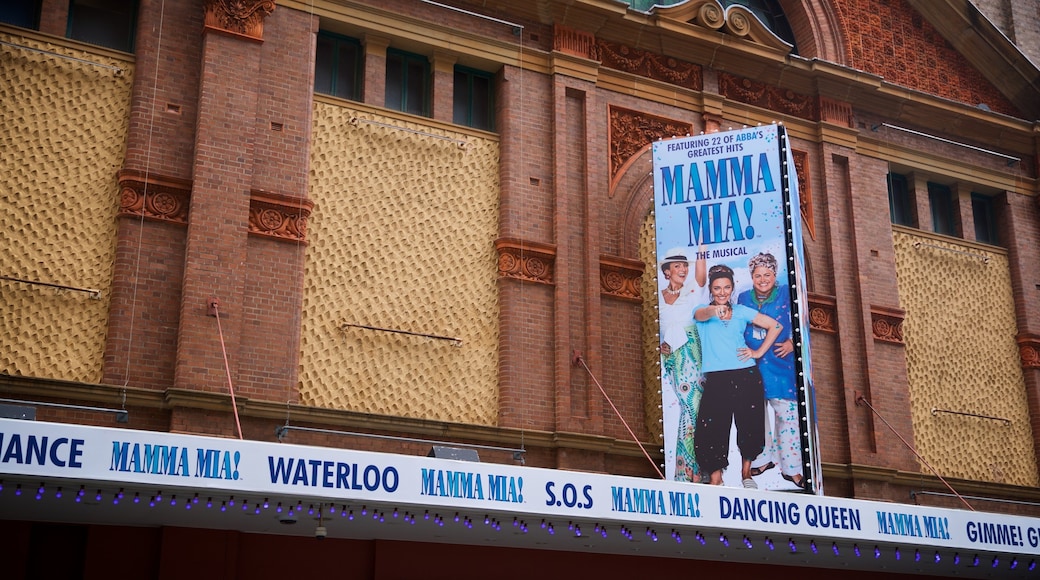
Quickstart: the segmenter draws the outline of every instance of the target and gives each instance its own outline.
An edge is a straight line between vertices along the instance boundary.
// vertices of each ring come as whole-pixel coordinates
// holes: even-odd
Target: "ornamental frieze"
[[[598,57],[603,66],[698,91],[703,89],[702,69],[699,65],[659,54],[633,48],[623,44],[596,39],[596,46]]]
[[[737,101],[808,120],[819,120],[819,108],[816,99],[797,93],[788,89],[783,89],[724,72],[719,72],[719,91],[723,96]]]
[[[205,27],[257,40],[262,40],[264,19],[275,10],[275,0],[205,0]]]
[[[547,284],[554,284],[554,266],[556,254],[555,247],[551,245],[513,239],[498,239],[495,244],[498,255],[498,273],[500,277]]]
[[[897,344],[904,344],[903,333],[903,324],[906,312],[900,309],[877,306],[871,305],[871,323],[873,339],[877,341],[886,342]]]
[[[645,266],[641,261],[602,255],[600,259],[600,282],[602,295],[640,303],[642,299],[640,291],[641,279]]]
[[[810,325],[810,329],[827,333],[834,334],[838,331],[836,304],[836,299],[832,296],[810,293],[808,294],[808,303],[809,309],[808,318]]]
[[[187,225],[188,219],[191,185],[190,181],[132,170],[121,170],[118,175],[120,194],[118,216],[140,216],[146,219]]]
[[[612,106],[608,107],[609,125],[610,174],[612,183],[617,179],[622,168],[629,159],[654,141],[677,136],[689,135],[693,129],[692,123],[687,123],[632,110]]]
[[[307,221],[313,208],[313,202],[305,199],[267,192],[251,191],[248,226],[249,234],[267,237],[283,241],[306,243]]]

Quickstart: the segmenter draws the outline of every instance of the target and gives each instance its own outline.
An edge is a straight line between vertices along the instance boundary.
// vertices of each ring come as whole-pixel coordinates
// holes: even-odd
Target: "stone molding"
[[[901,309],[872,305],[870,306],[872,334],[875,341],[887,342],[895,344],[904,344],[903,331],[903,324],[905,317],[905,311]]]
[[[1040,335],[1022,333],[1016,339],[1018,344],[1022,367],[1027,369],[1036,368],[1040,368]]]
[[[264,19],[275,10],[275,0],[205,0],[204,8],[205,12],[204,24],[205,28],[259,41],[263,41],[263,29]]]
[[[149,220],[186,225],[188,221],[192,181],[127,169],[119,170],[117,175],[120,191],[118,216],[142,216]]]
[[[838,328],[838,322],[836,306],[836,298],[832,296],[809,292],[808,295],[808,318],[810,326],[810,330],[814,330],[836,335]]]
[[[646,266],[641,261],[613,256],[601,255],[599,264],[601,295],[641,303],[641,278]]]
[[[495,241],[495,248],[498,255],[498,274],[500,278],[508,278],[551,285],[555,283],[554,278],[554,269],[556,250],[553,245],[510,238],[504,238]]]
[[[307,221],[313,209],[313,204],[310,200],[276,193],[253,190],[250,194],[250,202],[248,224],[248,231],[250,235],[262,236],[277,240],[307,244]]]

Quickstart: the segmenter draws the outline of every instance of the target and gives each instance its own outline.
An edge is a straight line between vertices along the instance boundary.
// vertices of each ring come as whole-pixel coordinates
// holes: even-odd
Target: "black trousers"
[[[735,421],[737,432],[737,443],[742,459],[753,460],[764,450],[765,429],[763,420],[765,403],[763,383],[757,365],[744,369],[710,372],[705,374],[704,390],[700,405],[695,433],[695,453],[702,472],[707,474],[727,467],[729,450],[730,426]]]

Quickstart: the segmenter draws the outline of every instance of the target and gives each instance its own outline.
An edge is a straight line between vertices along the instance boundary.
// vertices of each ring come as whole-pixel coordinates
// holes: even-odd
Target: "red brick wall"
[[[103,382],[160,389],[172,387],[176,354],[186,230],[184,226],[143,221],[136,217],[119,218],[108,331],[103,369]],[[146,25],[138,31],[136,42],[136,63],[124,168],[149,177],[188,179],[192,178],[192,164],[196,124],[203,10],[201,0],[167,3],[145,0],[139,5],[139,23],[162,23],[162,27]]]
[[[198,112],[199,76],[202,44],[203,12],[202,0],[189,0],[174,3],[143,0],[139,7],[139,27],[136,38],[136,63],[126,157],[123,168],[187,180],[191,177],[195,130]]]
[[[992,110],[1015,116],[1021,116],[1014,106],[976,70],[922,17],[903,0],[841,0],[835,2],[847,46],[847,66],[882,76],[890,82],[971,105],[986,103]]]
[[[150,222],[131,216],[119,218],[108,329],[102,372],[102,383],[159,389],[172,388],[177,346],[181,283],[184,269],[185,229],[184,225]]]

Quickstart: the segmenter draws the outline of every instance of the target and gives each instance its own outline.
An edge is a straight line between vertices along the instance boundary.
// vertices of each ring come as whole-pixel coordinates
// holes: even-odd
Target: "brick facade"
[[[938,490],[938,484],[910,450],[915,430],[906,341],[877,331],[878,319],[895,328],[909,315],[901,299],[886,185],[888,173],[907,174],[919,230],[932,231],[927,183],[942,179],[954,189],[958,238],[975,243],[970,194],[979,190],[997,199],[999,227],[1006,249],[1018,335],[1024,353],[1040,344],[1038,162],[1036,121],[1022,118],[1021,95],[1008,95],[969,64],[906,0],[827,2],[827,14],[796,8],[824,2],[784,2],[804,59],[698,28],[658,31],[651,18],[634,24],[593,2],[583,2],[576,18],[558,1],[523,7],[491,1],[488,15],[525,24],[522,30],[403,0],[358,3],[372,18],[321,17],[280,4],[264,17],[260,39],[203,24],[207,2],[140,2],[134,84],[123,165],[117,169],[123,197],[146,200],[121,209],[117,223],[108,325],[100,385],[84,385],[83,402],[130,393],[135,428],[237,437],[227,385],[234,383],[245,438],[270,439],[283,406],[307,423],[394,435],[425,435],[456,426],[472,443],[529,445],[528,465],[656,477],[637,444],[653,445],[661,434],[647,403],[657,391],[644,382],[643,296],[604,289],[603,272],[614,267],[632,288],[656,267],[640,261],[640,232],[651,211],[648,145],[660,128],[688,127],[691,133],[783,120],[807,163],[813,231],[806,239],[812,293],[834,318],[814,328],[811,339],[827,494],[903,502],[916,477]],[[346,27],[364,43],[362,103],[372,109],[384,109],[386,49],[426,50],[432,68],[432,115],[408,123],[440,133],[453,122],[453,66],[494,65],[496,129],[500,135],[498,233],[498,301],[498,394],[497,425],[480,426],[402,419],[393,431],[360,411],[300,405],[300,348],[307,252],[306,221],[314,206],[310,199],[316,32],[330,25]],[[1040,450],[1040,368],[1024,362],[1023,374],[1033,448]],[[251,231],[258,204],[275,203],[295,225],[277,236]],[[966,490],[1007,498],[1040,498],[1035,487],[1000,484],[983,478],[962,481]],[[422,453],[423,444],[357,439],[350,445],[376,451]],[[163,194],[186,205],[173,217],[148,209],[146,197]],[[40,419],[100,425],[96,415],[46,411]],[[342,447],[336,436],[294,435],[294,443]],[[58,12],[45,9],[40,32],[61,35]],[[620,155],[613,146],[634,125],[645,131]],[[74,401],[67,389],[36,378],[55,401]],[[990,1],[1002,27],[1020,12]],[[919,126],[925,133],[903,134],[881,126],[885,123]],[[944,126],[944,138],[934,139],[917,122]],[[627,122],[612,126],[611,110],[631,112]],[[32,392],[19,378],[3,388]],[[387,14],[409,17],[408,24],[387,23]],[[1010,165],[987,149],[1021,159]],[[467,42],[441,40],[452,29]],[[452,2],[476,11],[482,3]],[[170,546],[184,540],[174,529]]]

